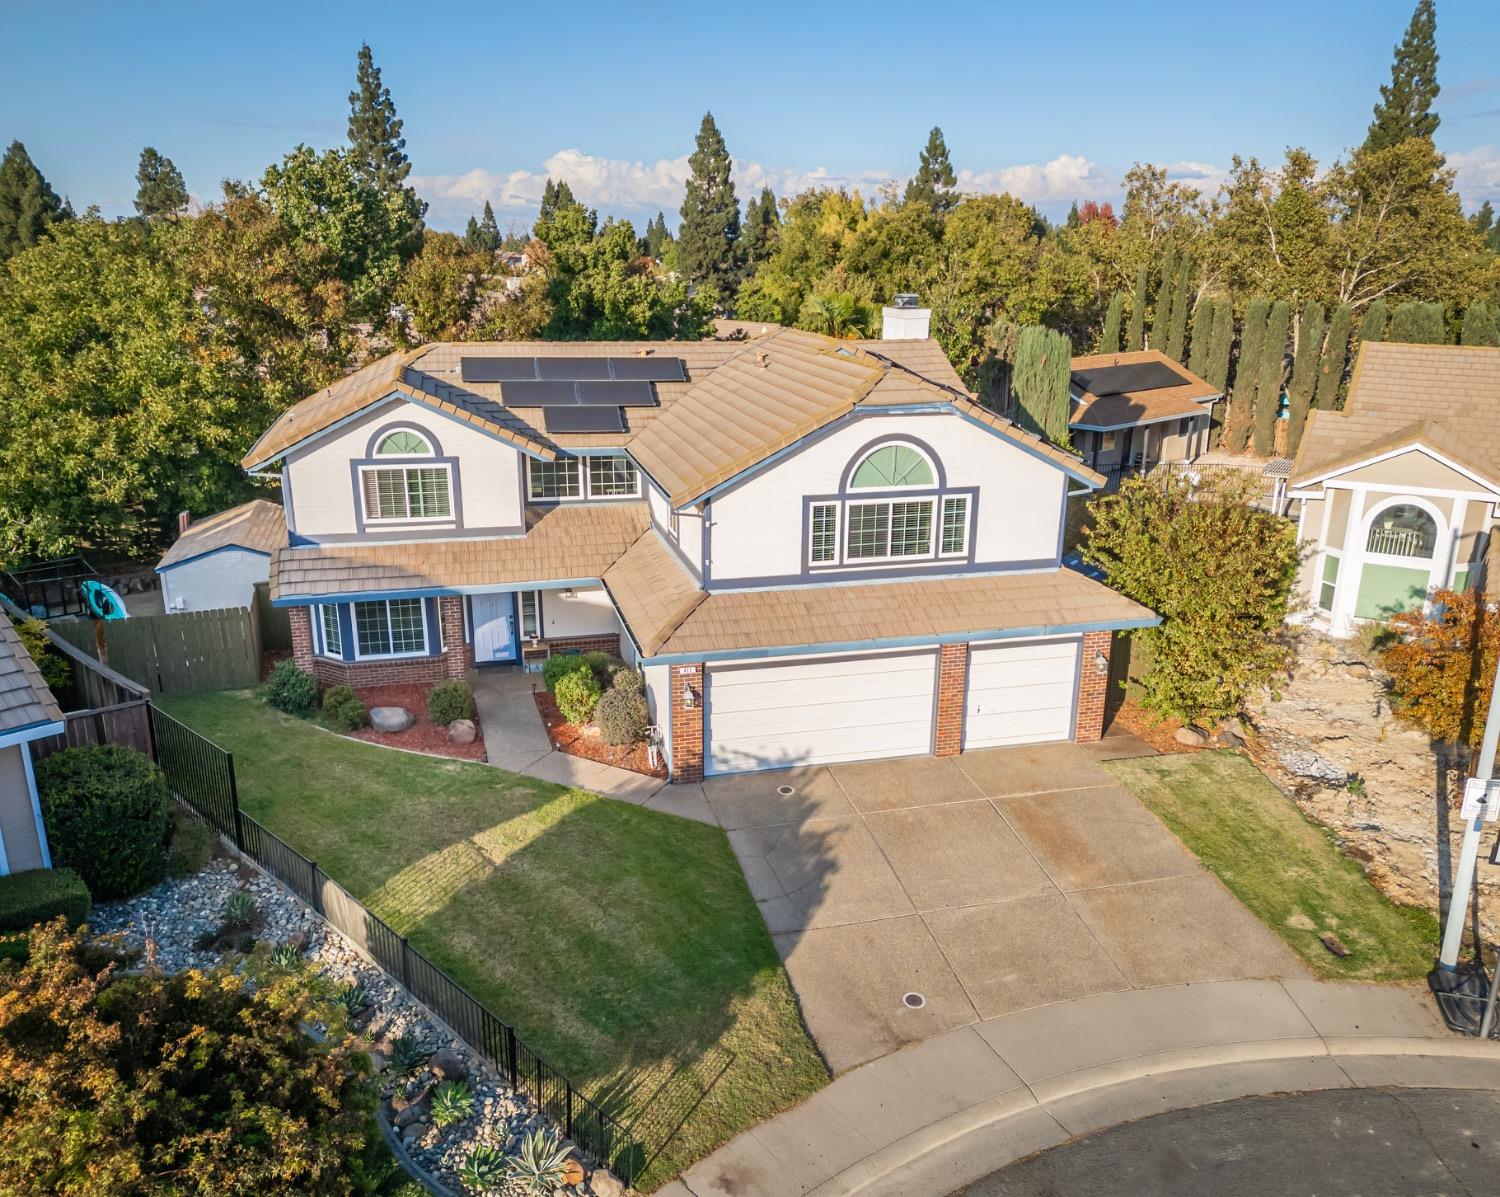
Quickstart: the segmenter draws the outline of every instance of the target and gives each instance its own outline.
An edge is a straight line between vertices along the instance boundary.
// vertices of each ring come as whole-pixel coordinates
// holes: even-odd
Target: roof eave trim
[[[0,747],[7,747],[50,736],[63,734],[67,728],[65,720],[50,720],[36,722],[0,732]]]
[[[1412,438],[1366,457],[1353,460],[1336,461],[1332,466],[1317,467],[1321,471],[1307,478],[1292,477],[1289,484],[1296,489],[1312,487],[1351,471],[1374,465],[1414,450],[1420,450],[1447,467],[1475,482],[1482,489],[1500,496],[1500,482],[1488,480],[1474,469],[1457,461],[1427,442],[1418,434]]]
[[[407,587],[351,592],[320,593],[300,592],[289,595],[276,594],[271,600],[272,607],[284,607],[398,599],[470,595],[538,590],[558,590],[572,588],[603,586],[602,578],[594,577],[565,579],[486,583],[479,585]]]
[[[153,571],[160,574],[226,551],[241,551],[270,559],[274,551],[255,548],[247,545],[231,543],[190,555],[174,561],[159,563]]]

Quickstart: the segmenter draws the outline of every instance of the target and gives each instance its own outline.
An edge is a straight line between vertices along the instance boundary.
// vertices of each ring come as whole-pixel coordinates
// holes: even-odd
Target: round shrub
[[[568,722],[576,724],[586,723],[592,718],[601,694],[601,688],[592,671],[586,668],[566,674],[558,680],[554,693],[559,710]]]
[[[639,670],[622,665],[614,670],[611,680],[611,688],[625,690],[637,693],[644,693],[644,676]]]
[[[582,654],[582,658],[593,672],[602,687],[607,687],[613,668],[621,663],[605,652],[599,651],[590,651]]]
[[[443,682],[433,687],[428,698],[428,714],[433,723],[447,726],[458,719],[474,719],[475,707],[472,689],[467,681],[456,679]]]
[[[356,697],[354,689],[350,685],[341,684],[330,687],[323,692],[321,703],[324,711],[329,712],[335,712],[349,701]]]
[[[160,881],[165,874],[170,827],[170,793],[163,774],[144,754],[113,744],[67,749],[43,760],[36,768],[36,780],[53,862],[76,870],[96,899],[110,899],[128,897]]]
[[[649,719],[646,699],[641,692],[617,686],[601,696],[594,713],[594,718],[606,743],[617,746],[632,744],[643,738]]]
[[[542,673],[545,686],[551,692],[556,692],[557,684],[563,677],[573,673],[593,671],[585,657],[579,654],[573,655],[553,655],[544,662]]]
[[[289,714],[301,717],[307,716],[316,706],[318,696],[316,680],[311,675],[300,669],[289,659],[283,659],[273,667],[264,688],[265,700],[275,708]]]
[[[351,697],[333,712],[333,717],[337,726],[344,730],[354,730],[368,726],[370,722],[369,714],[363,703],[356,697]]]

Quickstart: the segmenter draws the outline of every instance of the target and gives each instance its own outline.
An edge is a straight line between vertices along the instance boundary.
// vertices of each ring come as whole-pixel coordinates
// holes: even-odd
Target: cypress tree
[[[1445,314],[1441,304],[1409,300],[1399,305],[1392,314],[1387,339],[1393,342],[1421,344],[1439,344],[1447,342]]]
[[[742,259],[747,273],[771,254],[778,238],[780,221],[775,194],[770,187],[765,186],[758,197],[752,197],[746,207],[745,220],[740,242]]]
[[[1148,274],[1146,265],[1142,264],[1138,269],[1135,286],[1132,295],[1131,312],[1127,328],[1125,347],[1126,351],[1138,351],[1144,348],[1144,328]]]
[[[1347,304],[1342,304],[1333,312],[1320,365],[1315,397],[1315,407],[1324,410],[1335,410],[1347,361],[1352,322],[1352,308]]]
[[[1075,228],[1080,226],[1082,222],[1078,202],[1075,197],[1072,203],[1066,218],[1066,227],[1071,228]]]
[[[925,204],[938,214],[943,215],[957,205],[959,197],[955,191],[956,177],[941,129],[934,126],[924,149],[919,152],[919,168],[908,183],[904,193],[904,202]]]
[[[1150,348],[1166,352],[1165,346],[1168,339],[1168,329],[1171,319],[1171,310],[1177,264],[1177,254],[1169,239],[1160,264],[1160,275],[1156,293],[1151,325]]]
[[[189,198],[183,177],[171,159],[160,155],[156,149],[148,146],[143,149],[140,156],[136,178],[138,185],[135,207],[139,214],[148,218],[174,218],[187,209]]]
[[[1221,395],[1227,392],[1230,362],[1234,339],[1234,317],[1232,301],[1227,296],[1216,302],[1209,347],[1202,377]]]
[[[1287,454],[1294,456],[1313,400],[1319,377],[1319,367],[1323,354],[1325,319],[1324,308],[1314,300],[1307,300],[1300,316],[1289,396],[1287,443]]]
[[[1384,297],[1376,299],[1370,303],[1359,323],[1359,339],[1363,342],[1378,342],[1386,340],[1387,302]]]
[[[740,233],[740,212],[731,175],[731,160],[724,141],[710,112],[702,118],[694,152],[689,159],[690,170],[677,239],[677,267],[688,282],[716,284],[726,299],[732,291],[736,270],[737,243]]]
[[[1274,451],[1274,436],[1281,398],[1286,348],[1290,327],[1290,309],[1286,300],[1277,300],[1271,308],[1261,348],[1261,362],[1257,374],[1254,408],[1254,444],[1257,455],[1268,458]]]
[[[1464,313],[1462,326],[1461,343],[1466,346],[1500,346],[1500,323],[1497,319],[1496,309],[1485,301],[1475,300]]]
[[[1059,445],[1069,445],[1068,425],[1071,405],[1070,388],[1071,343],[1064,334],[1040,325],[1022,328],[1016,347],[1013,385],[1018,401],[1018,415],[1021,426]]]
[[[71,209],[61,200],[36,167],[21,142],[13,140],[0,163],[0,261],[35,245],[49,225],[72,216]]]
[[[1205,373],[1211,349],[1212,334],[1215,318],[1215,302],[1210,298],[1201,294],[1194,308],[1188,365],[1189,370],[1200,377],[1206,377]]]
[[[1419,0],[1402,41],[1395,47],[1390,84],[1380,87],[1380,101],[1376,104],[1364,147],[1368,150],[1386,149],[1411,137],[1432,138],[1439,124],[1439,116],[1432,110],[1440,90],[1436,74],[1438,56],[1435,45],[1435,13],[1433,0]]]
[[[1255,297],[1249,304],[1243,324],[1238,354],[1235,362],[1233,388],[1225,436],[1226,448],[1233,453],[1243,452],[1247,446],[1252,425],[1252,415],[1270,304],[1264,297]]]
[[[1120,348],[1121,327],[1125,298],[1124,292],[1116,291],[1112,297],[1107,309],[1099,344],[1099,353],[1110,354],[1119,352]]]
[[[1168,356],[1180,362],[1184,360],[1192,269],[1192,262],[1184,253],[1179,259],[1170,319],[1167,329],[1167,340],[1163,350]]]

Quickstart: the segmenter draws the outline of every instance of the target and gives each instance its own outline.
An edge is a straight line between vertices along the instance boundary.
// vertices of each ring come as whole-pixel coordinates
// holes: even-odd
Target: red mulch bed
[[[665,780],[667,774],[664,763],[655,769],[649,768],[646,744],[638,743],[629,747],[618,747],[605,744],[599,735],[585,735],[585,727],[567,722],[561,714],[552,695],[543,689],[533,694],[554,748],[565,753]]]
[[[1160,717],[1143,709],[1134,701],[1127,699],[1114,717],[1114,725],[1129,731],[1158,751],[1165,754],[1196,752],[1204,749],[1182,744],[1174,738],[1175,732],[1183,726],[1178,720]]]
[[[451,743],[445,726],[432,723],[427,714],[428,696],[433,684],[407,684],[356,688],[356,694],[367,710],[380,706],[400,706],[410,711],[417,721],[401,733],[386,733],[367,728],[341,733],[364,741],[472,761],[485,761],[482,731],[468,746]],[[476,717],[476,732],[480,728]]]

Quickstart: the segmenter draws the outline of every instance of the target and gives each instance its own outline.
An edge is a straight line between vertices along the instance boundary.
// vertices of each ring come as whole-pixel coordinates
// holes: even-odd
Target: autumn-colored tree
[[[1393,680],[1393,709],[1398,717],[1422,729],[1435,740],[1477,746],[1482,738],[1500,650],[1500,612],[1495,611],[1478,590],[1438,590],[1426,610],[1418,609],[1395,616],[1390,623],[1399,636],[1382,654],[1382,664]]]
[[[1114,213],[1112,204],[1108,202],[1101,203],[1090,200],[1078,205],[1078,224],[1082,225],[1097,221],[1104,222],[1112,228],[1118,227],[1118,221]]]

